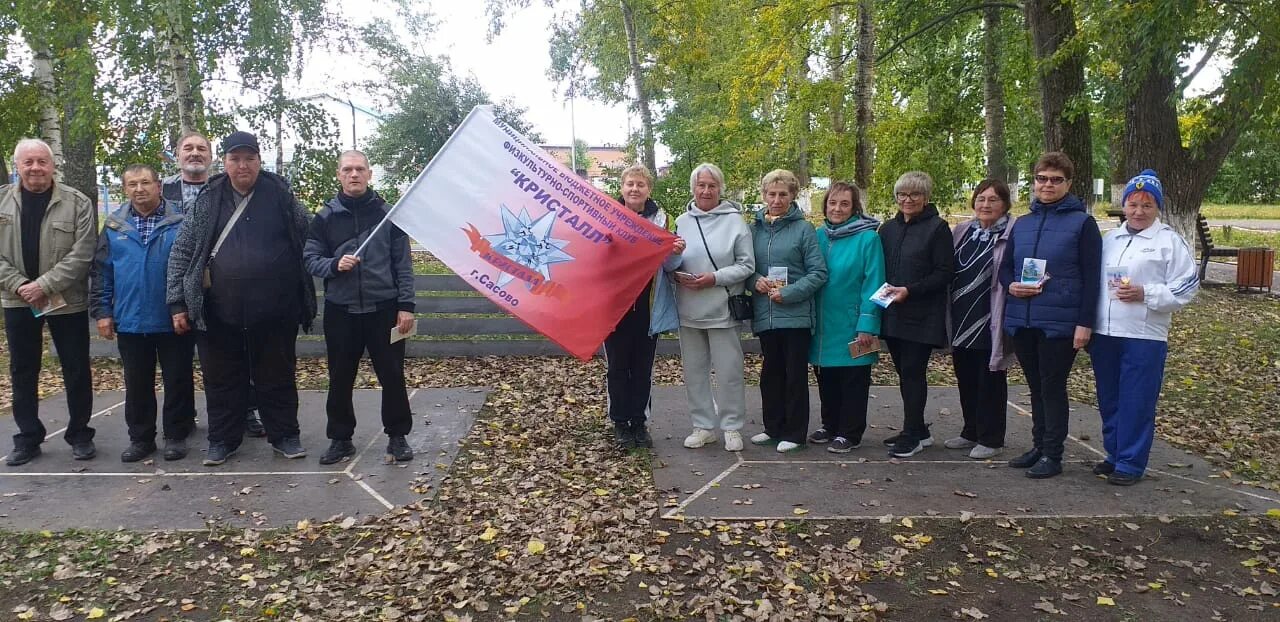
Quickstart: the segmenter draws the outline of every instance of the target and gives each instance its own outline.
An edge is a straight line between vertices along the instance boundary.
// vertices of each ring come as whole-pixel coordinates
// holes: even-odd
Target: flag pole
[[[480,105],[473,108],[441,147],[402,195],[402,198],[410,195],[436,163],[438,156],[446,150],[461,131],[476,115],[477,111],[492,107],[488,105]],[[403,204],[403,200],[396,202],[365,240],[356,250],[353,254],[359,258],[367,246],[388,221],[392,215]]]

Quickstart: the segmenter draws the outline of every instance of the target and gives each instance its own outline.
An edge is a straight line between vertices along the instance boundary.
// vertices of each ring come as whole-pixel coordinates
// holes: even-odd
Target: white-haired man
[[[17,467],[39,456],[47,431],[38,416],[37,386],[43,351],[43,328],[47,324],[59,356],[68,410],[68,422],[64,437],[77,461],[95,457],[94,430],[89,426],[93,397],[89,358],[88,275],[97,237],[96,209],[84,194],[55,180],[56,165],[50,146],[39,139],[23,139],[17,143],[13,158],[20,183],[0,186],[0,301],[4,309],[6,339],[10,356],[13,414],[18,430],[6,464]]]

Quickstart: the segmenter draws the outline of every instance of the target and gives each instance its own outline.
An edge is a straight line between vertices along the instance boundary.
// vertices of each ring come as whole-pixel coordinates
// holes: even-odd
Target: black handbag
[[[749,321],[753,319],[753,310],[750,296],[745,294],[733,295],[727,286],[724,288],[728,294],[728,308],[731,319],[738,321]],[[711,254],[704,234],[700,223],[700,219],[694,217],[694,221],[698,228],[700,236],[703,242],[705,251],[715,270],[719,269]]]

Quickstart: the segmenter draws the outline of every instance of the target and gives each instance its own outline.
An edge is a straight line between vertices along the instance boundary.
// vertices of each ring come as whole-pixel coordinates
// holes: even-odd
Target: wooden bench
[[[1125,223],[1126,219],[1123,209],[1111,208],[1106,211],[1106,215],[1110,218],[1118,218],[1120,224],[1122,225]]]
[[[1207,267],[1210,257],[1239,257],[1240,248],[1215,246],[1211,236],[1210,228],[1204,216],[1197,215],[1197,235],[1201,255],[1199,273],[1199,279],[1204,282],[1206,275]]]
[[[564,356],[565,351],[475,291],[464,279],[454,275],[415,275],[417,321],[414,334],[406,343],[406,357],[549,356]],[[299,357],[325,357],[322,315],[317,315],[310,335],[299,334],[296,351]],[[97,338],[96,322],[90,318],[91,356],[118,357],[118,350],[115,342]],[[679,353],[679,341],[667,336],[659,341],[657,352],[666,355]],[[747,353],[760,353],[759,341],[753,335],[743,334],[743,348]],[[319,312],[323,314],[323,282],[316,280]]]

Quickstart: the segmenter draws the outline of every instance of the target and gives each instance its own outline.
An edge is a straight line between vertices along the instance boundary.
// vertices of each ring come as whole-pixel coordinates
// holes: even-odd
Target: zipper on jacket
[[[767,275],[769,267],[772,267],[772,243],[774,239],[775,229],[771,226],[775,223],[768,223],[766,220],[766,228],[769,233],[766,251],[767,258],[767,262],[765,278],[768,278]],[[770,329],[773,328],[773,301],[771,296],[766,296]]]
[[[1117,262],[1118,265],[1122,265],[1124,257],[1132,243],[1134,235],[1130,234],[1129,239],[1123,249]],[[1108,294],[1107,317],[1107,328],[1110,329],[1110,324],[1111,308],[1114,301],[1113,301]],[[1106,273],[1106,266],[1103,266],[1103,272]]]
[[[1038,253],[1038,246],[1041,239],[1044,226],[1047,219],[1048,209],[1046,208],[1041,213],[1041,217],[1031,256],[1034,259]],[[1030,329],[1031,305],[1031,297],[1025,300],[1026,310],[1024,326]],[[1021,267],[1015,266],[1016,273],[1019,275],[1020,282]]]
[[[359,308],[362,314],[365,310],[363,283],[362,272],[363,270],[361,262],[356,264]],[[356,238],[358,241],[361,232],[359,216],[357,209],[352,209],[352,213],[354,217],[356,228]]]

